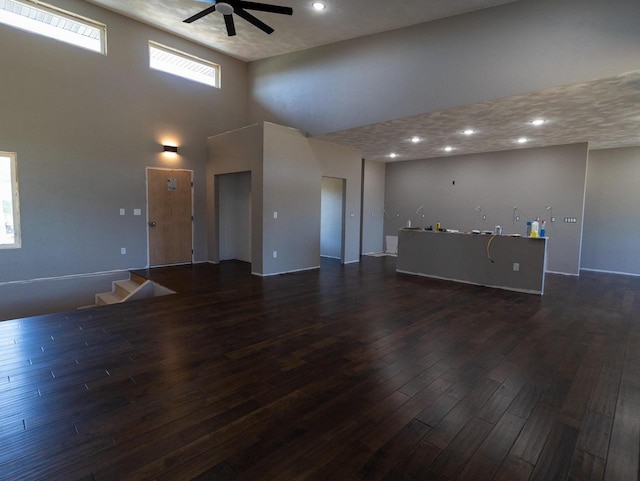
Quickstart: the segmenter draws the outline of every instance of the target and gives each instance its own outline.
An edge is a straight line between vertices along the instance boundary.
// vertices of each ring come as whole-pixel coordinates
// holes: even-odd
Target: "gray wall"
[[[640,275],[639,209],[640,205],[640,147],[590,151],[588,164],[581,268]]]
[[[363,212],[362,225],[362,253],[374,253],[383,252],[384,199],[385,195],[385,163],[366,160],[363,163],[363,193],[362,208]]]
[[[206,171],[208,243],[209,260],[213,262],[219,262],[220,258],[219,226],[218,222],[220,218],[215,177],[221,175],[245,172],[250,175],[251,183],[250,189],[251,193],[251,243],[250,254],[253,273],[263,273],[262,239],[263,235],[263,152],[264,136],[262,124],[256,124],[207,138],[209,152]]]
[[[97,273],[52,279],[38,279],[6,283],[0,286],[0,320],[12,319],[26,317],[70,310],[78,307],[93,305],[95,301],[95,294],[112,291],[112,281],[128,279],[130,274],[127,270],[110,272]]]
[[[2,69],[0,132],[0,150],[17,151],[23,248],[0,251],[0,282],[81,274],[145,266],[147,262],[146,188],[145,166],[192,169],[195,177],[195,210],[194,255],[197,262],[207,259],[204,178],[207,136],[247,124],[247,67],[244,63],[80,0],[51,0],[54,5],[107,24],[108,52],[106,56],[5,26],[0,29],[0,62]],[[192,53],[221,65],[223,89],[217,89],[148,69],[148,39]],[[177,142],[181,155],[172,160],[160,154],[162,142]],[[133,208],[142,209],[143,216],[132,217]],[[120,255],[120,247],[127,247],[127,255]],[[119,215],[119,208],[127,209],[124,217]],[[42,282],[39,287],[46,290],[48,286]]]
[[[268,123],[261,123],[208,138],[209,160],[207,166],[207,180],[209,211],[209,240],[211,261],[218,262],[218,232],[215,175],[239,172],[251,172],[252,251],[252,272],[261,276],[318,267],[320,263],[320,226],[321,180],[322,175],[346,179],[345,263],[359,260],[360,176],[360,163],[361,153],[357,150],[307,138],[299,130]],[[272,255],[277,251],[277,259]]]
[[[493,230],[496,225],[501,225],[506,233],[525,234],[525,221],[540,217],[547,220],[550,212],[557,218],[555,223],[547,222],[548,248],[547,270],[575,275],[579,274],[581,233],[587,154],[587,143],[543,148],[528,149],[415,161],[388,163],[386,169],[385,207],[389,217],[385,219],[384,235],[397,235],[397,230],[411,219],[414,226],[434,226],[439,220],[443,227],[462,231],[479,230]],[[564,217],[576,217],[579,221],[574,224],[563,223]],[[514,219],[514,206],[520,221]],[[419,206],[425,207],[416,215]]]
[[[346,41],[251,63],[249,70],[251,103],[250,121],[268,120],[302,129],[312,135],[484,101],[554,86],[600,78],[639,69],[640,61],[640,2],[633,0],[522,0],[517,2],[398,30]]]
[[[264,127],[263,216],[263,241],[264,275],[318,267],[320,258],[320,223],[321,171],[307,138],[297,130],[265,122]],[[277,220],[272,216],[275,211],[279,214]],[[274,250],[278,252],[278,258],[273,257]]]
[[[218,200],[218,222],[220,249],[220,260],[239,260],[251,263],[251,172],[243,172],[242,173],[230,174],[216,176]]]
[[[360,253],[360,221],[362,190],[361,169],[361,161],[362,155],[360,151],[352,148],[313,139],[307,139],[316,160],[320,167],[322,175],[345,179],[345,244],[344,263],[358,262]]]
[[[337,178],[323,176],[321,182],[321,227],[320,252],[321,256],[342,259],[343,221],[344,211],[343,207],[344,203],[343,198],[344,190],[343,185],[345,180]]]

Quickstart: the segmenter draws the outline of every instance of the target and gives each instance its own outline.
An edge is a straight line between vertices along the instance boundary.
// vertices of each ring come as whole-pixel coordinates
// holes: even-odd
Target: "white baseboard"
[[[130,268],[126,268],[108,271],[104,271],[89,273],[74,274],[62,276],[57,276],[38,278],[21,280],[0,282],[0,286],[11,285],[21,285],[42,282],[46,282],[84,278],[107,276],[119,273],[127,273],[132,270],[141,270],[147,268],[141,267],[134,267]]]
[[[574,277],[579,277],[579,273],[570,273],[554,271],[547,270],[546,269],[545,274],[551,274],[567,276]]]
[[[320,269],[320,266],[316,266],[312,267],[300,269],[287,271],[285,271],[275,273],[263,274],[255,272],[250,273],[254,275],[261,277],[269,277],[278,275],[287,274],[312,270]]]
[[[627,276],[640,277],[640,274],[634,273],[623,272],[617,271],[613,271],[597,269],[586,268],[582,268],[579,270],[584,271],[602,273],[609,274],[622,275]]]

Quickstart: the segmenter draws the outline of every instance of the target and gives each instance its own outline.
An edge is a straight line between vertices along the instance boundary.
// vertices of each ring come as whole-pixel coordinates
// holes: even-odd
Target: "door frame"
[[[176,265],[184,265],[189,263],[166,264],[150,266],[150,248],[149,213],[149,191],[148,170],[171,171],[191,172],[191,214],[192,218],[191,227],[191,265],[194,261],[194,227],[195,221],[194,208],[195,210],[194,201],[194,171],[191,169],[160,167],[151,167],[147,166],[145,170],[146,221],[145,224],[146,233],[147,253],[146,268]]]
[[[345,264],[346,252],[346,205],[347,183],[347,179],[343,177],[339,177],[327,175],[322,175],[321,178],[329,178],[333,179],[340,180],[342,189],[341,196],[341,237],[340,260],[341,264]],[[322,194],[322,188],[321,190],[321,196]],[[322,210],[321,212],[321,218],[322,216]]]

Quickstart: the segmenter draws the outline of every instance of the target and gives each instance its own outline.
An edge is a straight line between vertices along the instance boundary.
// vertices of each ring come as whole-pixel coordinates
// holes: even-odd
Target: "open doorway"
[[[251,262],[251,171],[229,174],[215,175],[216,211],[219,253],[219,260],[236,260]]]
[[[346,183],[345,179],[323,176],[321,180],[321,228],[320,253],[322,257],[339,259],[344,264],[345,248],[345,228],[345,203]]]

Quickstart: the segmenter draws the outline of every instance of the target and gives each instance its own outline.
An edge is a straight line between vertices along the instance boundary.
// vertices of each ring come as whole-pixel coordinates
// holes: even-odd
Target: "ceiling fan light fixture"
[[[317,11],[321,11],[326,9],[326,5],[324,3],[320,2],[313,2],[312,4],[312,8]]]
[[[234,13],[234,9],[233,6],[228,3],[224,2],[217,2],[215,5],[217,11],[223,15],[230,15]]]

